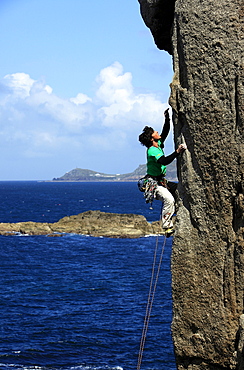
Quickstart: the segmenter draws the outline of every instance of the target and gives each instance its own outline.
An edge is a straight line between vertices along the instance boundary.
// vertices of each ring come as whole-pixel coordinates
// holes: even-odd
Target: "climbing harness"
[[[160,255],[158,261],[158,239],[159,235],[157,234],[156,240],[156,244],[154,254],[153,262],[152,271],[149,290],[147,303],[146,310],[143,327],[138,357],[137,370],[140,370],[142,360],[143,352],[145,344],[148,327],[151,313],[157,284],[160,270],[162,262],[163,255],[166,242],[166,236],[165,234],[164,239]],[[160,220],[161,222],[161,217]]]
[[[158,182],[150,177],[146,176],[139,179],[137,185],[138,183],[138,187],[141,192],[144,192],[144,196],[146,203],[150,203],[152,208],[152,203],[156,196],[155,193],[156,190],[158,185]]]
[[[138,180],[137,185],[138,185],[138,189],[142,192],[144,192],[144,196],[146,203],[150,203],[150,208],[152,208],[152,203],[153,201],[156,197],[156,190],[158,185],[165,187],[169,189],[167,185],[167,181],[165,177],[153,177],[149,175],[146,175]]]

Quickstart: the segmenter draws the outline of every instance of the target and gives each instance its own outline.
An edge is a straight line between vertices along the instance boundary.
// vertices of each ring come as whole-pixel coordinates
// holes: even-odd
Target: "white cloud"
[[[102,70],[96,80],[99,85],[100,85],[97,91],[97,96],[104,104],[110,105],[118,101],[124,102],[128,101],[129,98],[133,91],[132,84],[132,75],[128,72],[123,74],[123,68],[121,64],[116,61],[114,64]]]
[[[97,80],[100,84],[100,85],[97,91],[97,96],[100,100],[103,106],[99,109],[98,113],[102,121],[103,125],[111,127],[112,126],[116,127],[120,126],[125,128],[127,127],[131,127],[131,124],[138,126],[142,126],[144,124],[157,125],[162,122],[163,110],[167,107],[153,94],[135,94],[132,83],[132,77],[131,73],[123,73],[122,65],[116,62],[112,65],[102,70]]]
[[[29,75],[24,73],[17,73],[9,75],[4,76],[4,82],[11,90],[11,95],[12,97],[17,96],[24,99],[25,97],[29,96],[30,90],[32,86],[35,81],[31,79]]]
[[[77,105],[83,104],[87,102],[87,101],[91,101],[93,100],[86,95],[82,93],[78,93],[76,97],[74,98],[70,98],[70,101],[76,104]]]
[[[4,144],[0,150],[6,156],[8,151],[21,158],[30,158],[57,157],[57,161],[62,157],[68,158],[78,156],[87,160],[86,168],[94,167],[88,164],[91,157],[99,158],[102,152],[118,152],[122,157],[132,146],[139,145],[138,136],[145,125],[151,125],[160,131],[163,120],[163,112],[168,104],[162,102],[155,94],[137,94],[133,86],[131,73],[123,71],[121,63],[115,62],[109,67],[102,69],[96,80],[97,87],[94,97],[89,97],[83,91],[67,100],[54,94],[52,88],[41,79],[35,80],[25,73],[8,74],[0,80],[0,138]],[[108,153],[107,161],[115,159]]]
[[[15,122],[16,126],[23,130],[28,129],[30,123],[33,131],[33,125],[37,129],[45,123],[49,125],[51,131],[53,126],[59,126],[59,129],[64,129],[68,132],[75,132],[80,131],[81,127],[85,126],[91,122],[93,113],[91,107],[85,106],[91,99],[84,94],[80,94],[75,98],[68,100],[59,97],[52,93],[52,88],[41,80],[37,81],[33,80],[28,74],[22,73],[16,73],[4,77],[1,83],[6,89],[1,89],[7,93],[1,96],[0,103],[0,114],[5,121],[11,121]]]

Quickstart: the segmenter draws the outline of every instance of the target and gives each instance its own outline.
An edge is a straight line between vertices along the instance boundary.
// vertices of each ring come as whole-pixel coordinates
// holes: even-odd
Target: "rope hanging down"
[[[156,240],[156,245],[154,255],[152,270],[150,285],[147,304],[142,333],[139,352],[138,357],[137,370],[140,370],[142,359],[146,338],[149,323],[152,307],[154,298],[157,284],[163,256],[165,246],[166,242],[166,236],[164,236],[164,240],[159,260],[158,263],[157,270],[156,272],[156,268],[158,245],[158,234]]]

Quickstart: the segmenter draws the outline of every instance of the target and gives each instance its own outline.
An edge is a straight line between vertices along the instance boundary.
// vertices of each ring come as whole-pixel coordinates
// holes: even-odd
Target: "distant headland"
[[[86,169],[76,168],[66,173],[62,176],[57,178],[53,178],[52,181],[59,182],[77,182],[81,181],[82,182],[87,181],[91,182],[118,181],[124,182],[137,181],[146,174],[146,164],[140,166],[131,173],[121,174],[107,174]],[[177,181],[176,160],[167,166],[167,179],[171,181]]]

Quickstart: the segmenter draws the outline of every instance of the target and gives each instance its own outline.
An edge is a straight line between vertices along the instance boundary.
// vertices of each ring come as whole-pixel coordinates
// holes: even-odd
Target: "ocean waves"
[[[34,369],[45,370],[134,370],[136,366],[150,280],[156,238],[152,236],[138,239],[120,239],[96,238],[70,234],[64,237],[50,238],[45,236],[17,237],[8,237],[0,236],[1,300],[0,308],[1,326],[0,370],[30,370]],[[170,325],[172,316],[170,263],[171,245],[170,237],[166,243],[162,266],[156,292],[142,364],[144,370],[176,370],[170,331]],[[159,237],[160,247],[165,237]]]

